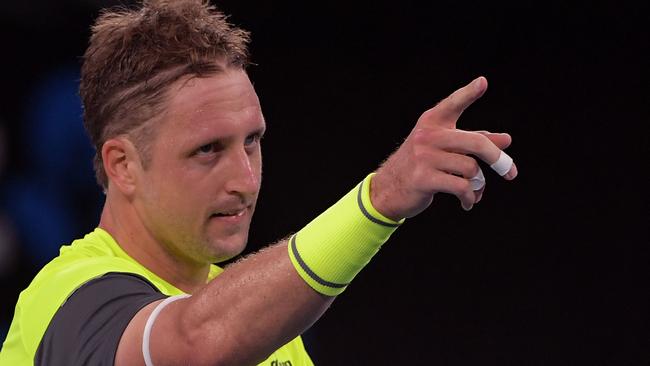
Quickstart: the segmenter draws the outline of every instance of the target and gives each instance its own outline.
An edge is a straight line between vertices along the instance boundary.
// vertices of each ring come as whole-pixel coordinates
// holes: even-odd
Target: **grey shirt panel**
[[[34,366],[45,365],[52,366],[67,365],[102,365],[113,366],[117,347],[125,328],[138,311],[148,304],[167,297],[156,288],[149,281],[137,274],[112,272],[88,281],[74,292],[61,306],[48,326],[35,355]]]

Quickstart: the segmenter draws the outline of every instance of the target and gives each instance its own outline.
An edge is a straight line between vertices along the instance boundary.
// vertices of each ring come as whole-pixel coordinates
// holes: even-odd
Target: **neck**
[[[111,196],[109,191],[100,219],[99,227],[108,232],[123,250],[136,261],[161,278],[179,289],[190,294],[196,291],[206,284],[210,268],[210,264],[200,264],[193,262],[174,254],[162,243],[158,241],[144,224],[132,205],[127,202],[123,202],[124,198]]]

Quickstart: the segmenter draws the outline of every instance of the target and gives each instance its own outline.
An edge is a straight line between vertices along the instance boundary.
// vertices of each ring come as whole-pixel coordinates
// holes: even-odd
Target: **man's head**
[[[240,253],[244,249],[261,182],[261,153],[259,141],[266,127],[257,95],[246,73],[248,33],[228,25],[223,15],[200,0],[174,0],[170,1],[145,2],[143,9],[104,13],[96,23],[82,70],[81,92],[85,108],[86,126],[97,149],[96,166],[98,180],[107,191],[107,205],[115,209],[122,220],[130,220],[130,229],[151,238],[177,259],[198,265],[223,261]]]
[[[127,135],[138,149],[145,164],[149,161],[148,147],[155,134],[155,119],[162,113],[170,85],[184,76],[206,77],[222,72],[227,68],[244,68],[248,62],[247,44],[249,40],[249,33],[225,22],[227,18],[204,0],[145,0],[141,9],[122,9],[105,11],[97,20],[93,28],[89,46],[85,54],[82,68],[80,91],[84,106],[84,123],[97,152],[94,163],[98,183],[106,190],[108,182],[102,161],[101,150],[105,141],[116,136]]]

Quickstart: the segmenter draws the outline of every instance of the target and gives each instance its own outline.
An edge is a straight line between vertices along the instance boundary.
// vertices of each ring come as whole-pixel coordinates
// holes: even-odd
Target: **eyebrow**
[[[232,134],[228,136],[222,136],[209,139],[202,142],[195,143],[193,148],[204,146],[210,144],[219,144],[224,145],[234,138],[233,137]],[[257,135],[261,137],[265,135],[266,129],[265,125],[254,130],[246,135],[246,137]]]
[[[256,135],[263,136],[266,132],[266,127],[264,126],[259,128],[254,131],[252,131],[254,132],[248,135]]]

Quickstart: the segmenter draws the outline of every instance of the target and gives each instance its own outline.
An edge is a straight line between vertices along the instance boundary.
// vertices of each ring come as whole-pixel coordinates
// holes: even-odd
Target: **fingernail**
[[[469,208],[467,208],[464,206],[462,206],[465,211],[470,211],[473,207],[473,205],[470,205]]]

